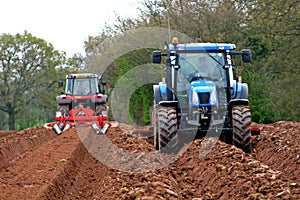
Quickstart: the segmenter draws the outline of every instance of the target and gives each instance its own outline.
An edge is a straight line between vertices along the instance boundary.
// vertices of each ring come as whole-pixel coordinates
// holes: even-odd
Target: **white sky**
[[[88,37],[90,35],[94,36],[99,34],[104,26],[105,22],[113,22],[116,18],[116,14],[117,14],[123,17],[138,17],[139,12],[137,9],[139,0],[0,0],[1,9],[0,14],[0,34],[5,33],[15,34],[19,33],[23,34],[25,30],[38,38],[42,38],[53,45],[56,50],[65,51],[70,58],[75,53],[84,53],[83,46],[84,42]]]

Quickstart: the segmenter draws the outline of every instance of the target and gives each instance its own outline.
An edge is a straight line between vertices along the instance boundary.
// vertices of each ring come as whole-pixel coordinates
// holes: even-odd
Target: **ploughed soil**
[[[53,130],[42,127],[36,127],[20,131],[0,131],[0,199],[156,199],[192,199],[196,200],[205,199],[300,199],[300,123],[281,121],[273,124],[257,125],[261,131],[260,136],[252,136],[252,154],[246,154],[240,150],[213,137],[208,137],[194,140],[184,146],[178,155],[158,153],[153,146],[153,138],[142,137],[131,133],[131,127],[122,124],[117,127],[109,129],[106,135],[97,135],[89,128],[80,127],[68,130],[57,136]]]

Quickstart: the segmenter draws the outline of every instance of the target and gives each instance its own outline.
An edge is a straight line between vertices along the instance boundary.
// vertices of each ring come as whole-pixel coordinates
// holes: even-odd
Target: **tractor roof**
[[[75,74],[70,74],[65,77],[67,78],[91,78],[98,77],[98,75],[91,73],[79,73]]]
[[[186,44],[179,44],[176,46],[176,50],[187,51],[213,51],[228,50],[232,50],[236,48],[235,44],[225,43],[188,43]],[[170,45],[170,50],[174,50],[174,46],[172,45]]]

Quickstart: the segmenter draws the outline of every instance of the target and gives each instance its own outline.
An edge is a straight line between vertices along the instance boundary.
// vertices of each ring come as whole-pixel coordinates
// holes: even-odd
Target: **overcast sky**
[[[0,19],[0,34],[5,33],[9,33],[13,34],[18,33],[22,33],[26,30],[33,35],[39,38],[42,38],[53,45],[56,50],[65,51],[69,57],[76,53],[83,53],[83,42],[87,39],[88,35],[98,35],[106,22],[113,22],[116,17],[116,13],[121,16],[128,17],[137,17],[139,13],[137,9],[139,0],[0,0],[1,4]]]

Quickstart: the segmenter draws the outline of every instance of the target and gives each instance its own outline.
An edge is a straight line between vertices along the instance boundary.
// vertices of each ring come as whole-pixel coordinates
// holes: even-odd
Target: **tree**
[[[263,123],[273,122],[279,120],[300,120],[300,114],[299,110],[300,102],[298,97],[299,93],[300,75],[299,66],[300,68],[300,36],[300,17],[300,0],[289,0],[285,1],[277,0],[267,0],[261,1],[254,0],[247,2],[248,21],[247,32],[244,32],[245,37],[244,44],[252,50],[253,56],[253,64],[251,68],[245,69],[246,77],[250,80],[250,102],[254,102],[255,112],[260,116],[257,121]]]
[[[198,1],[192,0],[173,0],[175,1],[165,0],[154,1],[152,0],[147,0],[142,3],[141,14],[145,26],[157,26],[177,30],[195,39],[195,41],[204,42],[236,42],[243,37],[241,30],[245,27],[245,6],[244,1],[228,0],[229,1],[219,0],[208,0],[210,1],[202,0]]]
[[[0,90],[1,95],[0,98],[0,110],[8,114],[8,126],[10,130],[15,129],[15,118],[18,113],[28,113],[29,111],[24,110],[24,106],[28,106],[34,104],[43,108],[48,102],[44,100],[51,98],[51,91],[57,78],[56,69],[64,63],[65,59],[65,53],[61,53],[55,50],[53,46],[42,39],[34,37],[25,30],[24,34],[18,34],[14,35],[8,34],[2,34],[0,37]]]

